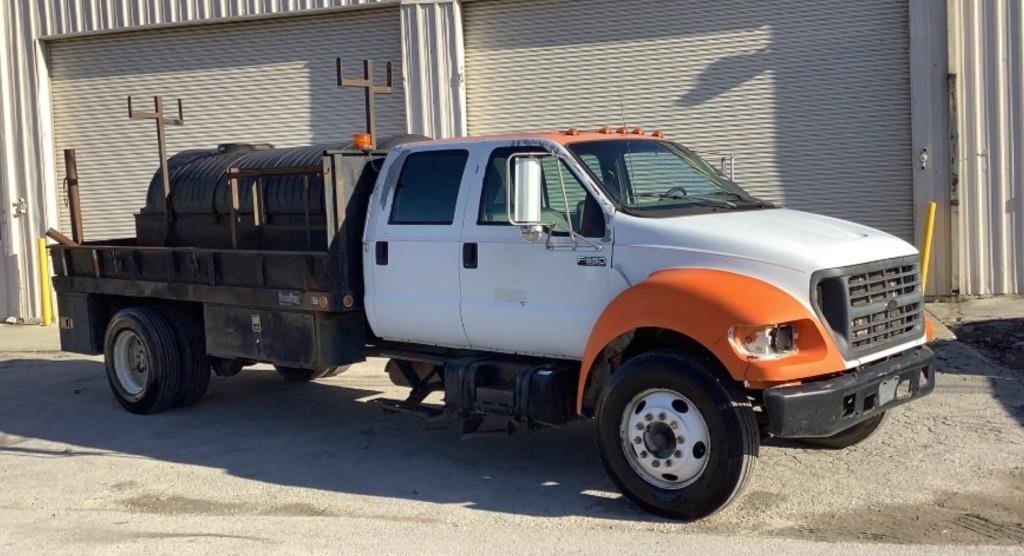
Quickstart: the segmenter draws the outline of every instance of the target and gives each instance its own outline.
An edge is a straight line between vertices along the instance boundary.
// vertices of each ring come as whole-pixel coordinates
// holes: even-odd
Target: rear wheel
[[[150,307],[133,307],[119,311],[112,317],[107,329],[104,344],[105,364],[108,381],[117,401],[128,411],[139,414],[155,413],[164,410],[175,401],[181,380],[180,360],[174,329],[163,313]]]
[[[335,368],[323,369],[310,369],[275,365],[275,369],[287,382],[307,382],[327,376],[334,376],[328,374]]]
[[[622,492],[645,510],[674,519],[693,520],[705,517],[726,506],[740,493],[750,474],[759,449],[758,427],[751,407],[743,390],[734,383],[719,378],[713,363],[705,358],[676,352],[653,352],[632,358],[608,378],[598,408],[598,442],[605,469]]]
[[[843,449],[860,443],[866,440],[875,434],[886,420],[886,412],[883,412],[860,423],[829,437],[815,438],[803,438],[799,440],[806,444],[813,446],[831,449]]]
[[[333,377],[346,371],[350,367],[347,365],[343,365],[345,366],[340,366],[331,368],[326,371],[320,378],[326,378]]]
[[[172,404],[177,407],[184,407],[192,405],[199,401],[205,394],[211,380],[211,362],[205,351],[205,339],[201,323],[187,312],[175,306],[167,305],[159,308],[168,318],[175,330],[176,339],[180,348],[179,353],[182,367],[178,394]]]

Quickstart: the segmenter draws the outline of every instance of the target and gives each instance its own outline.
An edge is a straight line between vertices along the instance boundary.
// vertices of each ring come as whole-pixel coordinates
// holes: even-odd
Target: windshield
[[[624,139],[581,142],[569,145],[568,149],[578,158],[609,195],[626,211],[649,215],[666,215],[724,209],[745,209],[771,207],[771,203],[754,198],[691,151],[679,145],[665,141]]]

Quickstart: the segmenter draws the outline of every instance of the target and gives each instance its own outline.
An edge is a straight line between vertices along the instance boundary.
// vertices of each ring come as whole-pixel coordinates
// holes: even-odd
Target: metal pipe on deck
[[[71,225],[72,229],[72,238],[75,244],[81,244],[84,240],[84,235],[80,200],[79,183],[76,155],[75,149],[65,149],[64,153],[66,177],[67,192],[69,204]]]

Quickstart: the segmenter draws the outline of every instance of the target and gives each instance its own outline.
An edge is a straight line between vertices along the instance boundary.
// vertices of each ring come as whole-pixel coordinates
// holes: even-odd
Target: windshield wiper
[[[639,198],[653,198],[661,200],[679,200],[698,205],[710,205],[725,208],[733,208],[737,205],[729,201],[702,196],[693,196],[684,194],[680,192],[672,192],[652,193],[646,192],[633,195]]]
[[[643,192],[645,193],[640,193],[634,194],[634,197],[643,198],[669,199],[686,200],[690,199],[690,197],[680,192],[666,193],[665,192],[657,193]]]
[[[773,203],[751,196],[730,191],[720,190],[703,195],[694,197],[711,197],[728,196],[733,200],[742,202],[744,204],[751,204],[763,207],[774,207]]]

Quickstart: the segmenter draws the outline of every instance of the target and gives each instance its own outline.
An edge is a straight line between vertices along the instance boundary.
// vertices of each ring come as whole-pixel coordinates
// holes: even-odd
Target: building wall
[[[37,255],[34,242],[50,226],[58,225],[56,172],[53,158],[49,83],[45,51],[45,36],[115,31],[145,26],[224,21],[229,18],[276,17],[308,10],[358,9],[370,4],[401,3],[401,20],[408,131],[440,136],[465,134],[466,127],[461,8],[458,0],[91,0],[0,0],[0,275],[0,318],[10,315],[30,319],[38,317]],[[935,293],[989,294],[1024,293],[1024,66],[1024,9],[1020,0],[947,0],[949,71],[954,77],[949,97],[948,154],[936,142],[928,143],[934,132],[915,133],[915,149],[907,162],[916,164],[921,146],[932,144],[934,153],[948,161],[949,190],[942,193],[943,172],[931,172],[926,185],[915,176],[915,194],[918,200],[938,199],[942,208],[937,242]],[[929,0],[909,0],[913,27],[916,13],[940,13]],[[936,64],[943,56],[925,56],[926,64]],[[925,23],[917,32],[936,32]],[[915,117],[915,121],[934,122],[934,118]],[[941,48],[942,41],[934,39],[932,48]],[[941,14],[932,23],[941,27]]]
[[[919,246],[923,244],[928,202],[936,202],[932,250],[928,274],[926,296],[947,295],[954,289],[951,282],[949,176],[949,110],[947,86],[948,60],[947,56],[946,3],[933,0],[910,0],[910,44],[911,117],[913,148],[909,162],[913,167],[914,229],[914,243]]]
[[[9,316],[31,320],[39,317],[38,258],[34,242],[50,227],[58,227],[56,164],[53,158],[49,79],[45,50],[45,37],[70,34],[114,32],[146,26],[215,22],[238,18],[277,17],[299,12],[370,8],[377,4],[400,4],[399,0],[0,0],[0,227],[0,319]],[[407,94],[408,125],[411,132],[433,135],[453,135],[464,131],[461,78],[461,17],[456,0],[433,2],[402,2],[402,19],[395,18],[412,51],[403,54],[403,59],[423,59],[424,66],[404,75]],[[459,44],[456,52],[444,44]],[[426,57],[417,49],[428,48]]]
[[[962,294],[975,295],[1024,293],[1024,4],[1019,0],[949,0],[950,73],[954,80],[951,99],[953,114],[951,131],[956,147],[950,158],[956,185],[953,198],[959,200],[959,222],[953,242],[957,262],[954,279]]]

